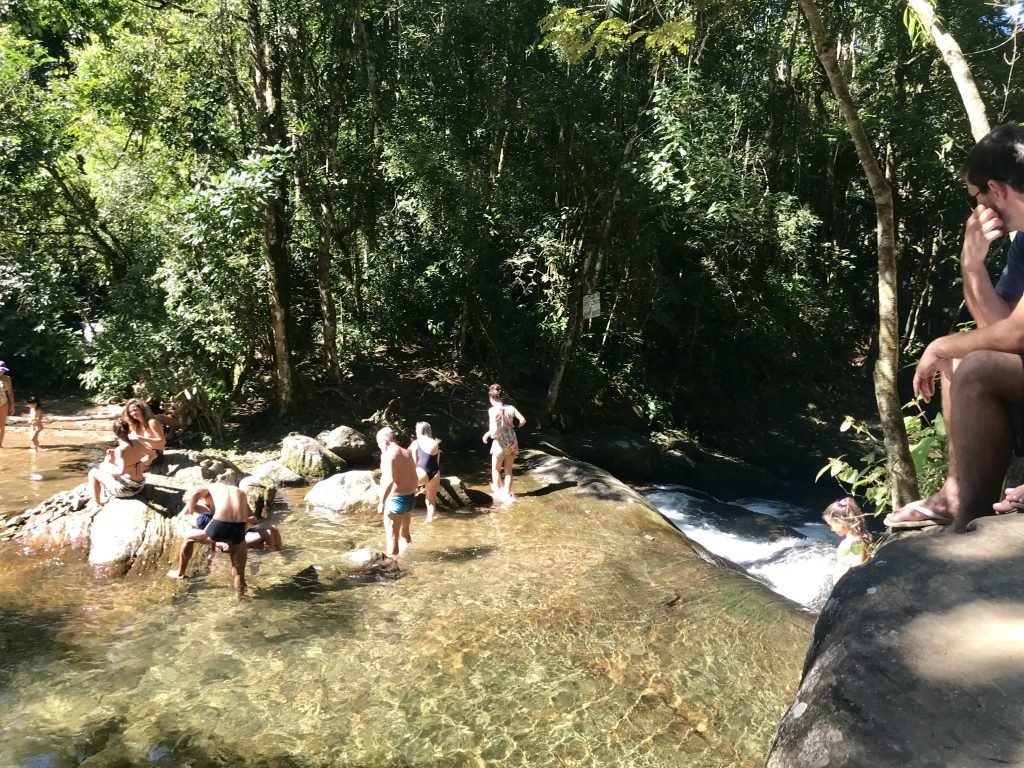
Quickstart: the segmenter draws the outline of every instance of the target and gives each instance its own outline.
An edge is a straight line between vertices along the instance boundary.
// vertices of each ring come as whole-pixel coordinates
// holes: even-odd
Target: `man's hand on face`
[[[978,204],[966,223],[963,249],[961,258],[965,269],[981,266],[988,253],[991,243],[1003,236],[1006,232],[1005,224],[997,211],[982,204]]]

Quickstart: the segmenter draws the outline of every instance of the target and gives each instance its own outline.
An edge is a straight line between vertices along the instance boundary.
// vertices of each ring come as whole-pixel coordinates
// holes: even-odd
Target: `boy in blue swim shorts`
[[[377,512],[383,516],[386,542],[385,553],[395,557],[404,552],[411,543],[410,522],[418,481],[415,461],[410,451],[400,446],[392,429],[384,428],[379,430],[376,437],[381,453],[381,494]]]

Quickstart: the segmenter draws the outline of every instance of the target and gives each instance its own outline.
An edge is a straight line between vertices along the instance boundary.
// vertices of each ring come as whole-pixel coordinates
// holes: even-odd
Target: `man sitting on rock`
[[[240,595],[245,589],[245,568],[247,556],[246,535],[248,528],[257,521],[251,513],[246,493],[237,487],[220,483],[210,483],[193,489],[185,494],[183,513],[192,520],[194,528],[186,534],[186,539],[179,554],[178,567],[167,572],[170,578],[183,579],[196,544],[212,542],[222,551],[227,551],[231,560],[234,588]]]
[[[410,523],[418,482],[416,463],[410,451],[398,445],[394,431],[388,427],[377,432],[376,440],[381,452],[381,491],[378,513],[382,514],[386,539],[385,553],[394,556],[403,553],[411,543]]]
[[[942,489],[927,499],[907,505],[887,517],[885,524],[896,529],[948,523],[954,532],[963,532],[974,518],[993,513],[993,503],[1000,499],[1003,479],[1015,441],[1014,422],[1024,405],[1024,302],[1019,301],[1024,287],[1024,197],[1024,128],[1011,123],[996,127],[970,151],[962,173],[968,191],[976,206],[966,223],[961,257],[966,302],[979,326],[973,331],[948,335],[932,341],[922,354],[914,379],[914,391],[928,402],[935,393],[935,377],[938,372],[951,381],[946,404],[950,472]],[[992,286],[984,263],[992,243],[1013,230],[1019,233],[1011,245],[1008,263],[997,286]],[[1003,503],[995,511],[1006,511]]]
[[[87,481],[92,502],[97,507],[103,507],[110,498],[130,498],[139,494],[145,486],[144,470],[149,467],[157,453],[144,442],[130,440],[130,426],[122,416],[113,421],[113,431],[118,440],[118,444],[115,448],[107,450],[104,461],[98,466],[89,471]]]

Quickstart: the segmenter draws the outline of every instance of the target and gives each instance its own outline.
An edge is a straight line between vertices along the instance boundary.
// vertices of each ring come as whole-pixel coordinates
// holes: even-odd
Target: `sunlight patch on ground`
[[[977,601],[940,614],[929,614],[911,622],[904,631],[901,644],[906,663],[922,677],[936,681],[968,683],[989,683],[1014,677],[1021,678],[1021,671],[1024,667],[1024,604],[998,601]]]

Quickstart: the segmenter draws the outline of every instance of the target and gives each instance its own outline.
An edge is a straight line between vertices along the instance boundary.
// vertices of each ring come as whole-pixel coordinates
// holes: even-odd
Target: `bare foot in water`
[[[179,573],[178,569],[172,569],[168,571],[167,576],[170,578],[178,580],[182,580],[186,577],[184,575]]]

